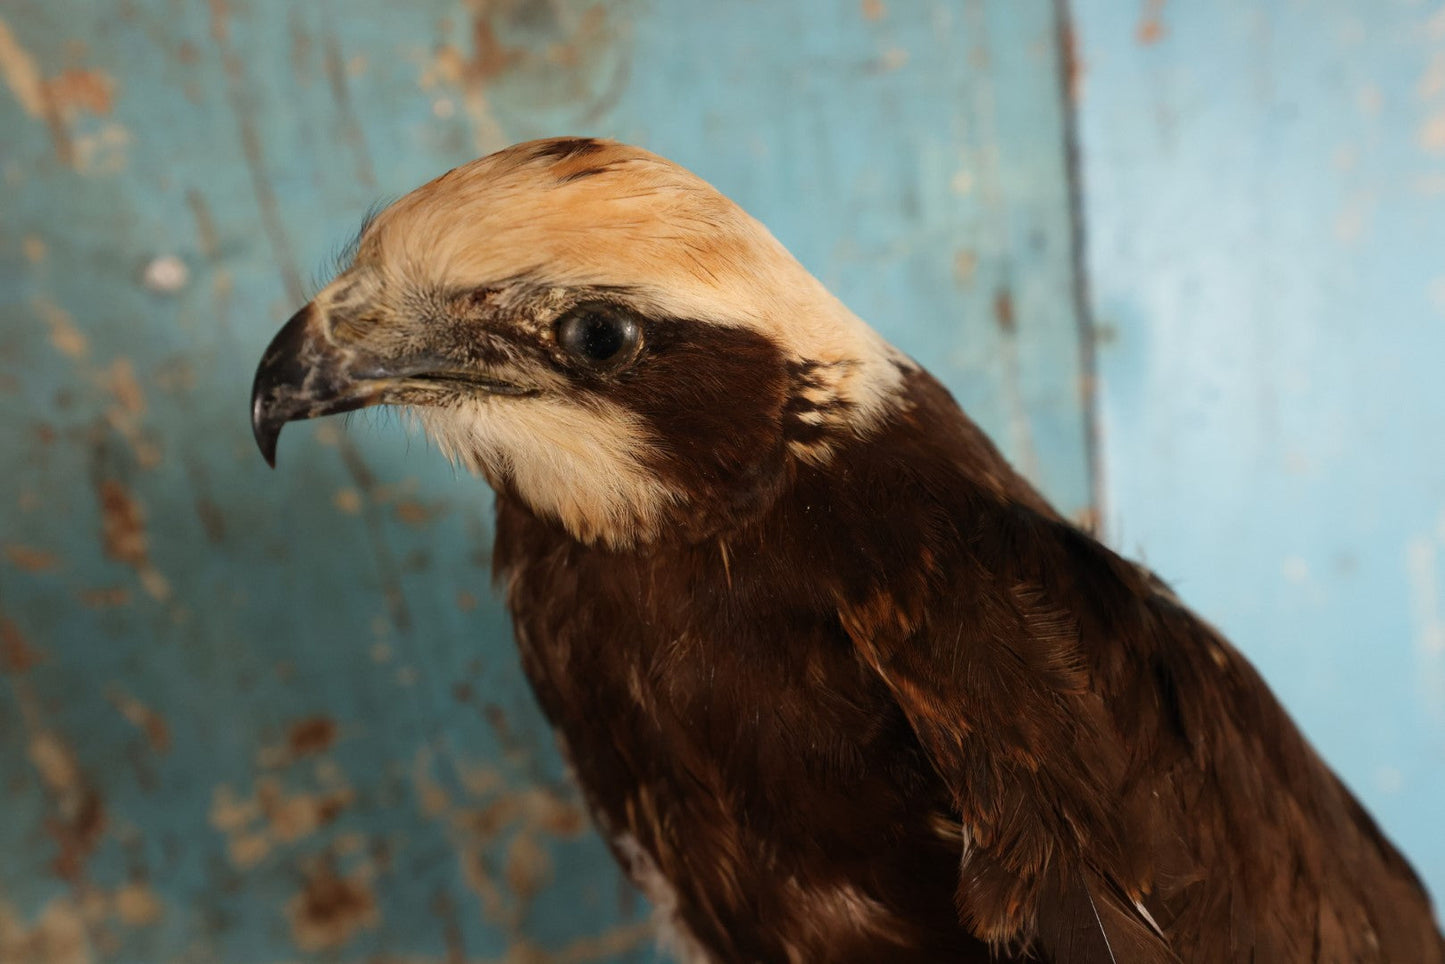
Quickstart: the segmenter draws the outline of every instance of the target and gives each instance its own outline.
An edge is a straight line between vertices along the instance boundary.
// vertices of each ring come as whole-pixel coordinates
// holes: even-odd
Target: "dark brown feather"
[[[1407,865],[1303,739],[1246,661],[1154,578],[1060,519],[1010,468],[931,377],[911,370],[898,412],[871,438],[843,438],[831,464],[813,467],[787,456],[787,423],[805,367],[789,364],[756,335],[677,322],[658,364],[615,387],[666,443],[656,467],[694,497],[678,510],[676,537],[624,552],[584,546],[501,492],[495,569],[506,582],[526,669],[608,834],[632,840],[674,890],[679,923],[718,961],[896,961],[1039,960],[1065,962],[1387,961],[1432,964],[1445,959],[1426,895]]]

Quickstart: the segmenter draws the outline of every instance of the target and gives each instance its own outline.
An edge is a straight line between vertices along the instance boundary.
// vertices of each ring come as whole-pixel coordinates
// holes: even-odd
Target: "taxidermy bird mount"
[[[363,229],[353,263],[285,325],[262,357],[252,395],[254,435],[269,462],[285,422],[380,404],[403,406],[450,457],[485,477],[498,495],[494,571],[510,606],[525,671],[566,749],[601,833],[664,919],[679,960],[711,962],[1390,962],[1440,964],[1445,951],[1427,896],[1410,866],[1303,738],[1245,658],[1146,570],[1119,557],[1061,517],[1005,460],[937,382],[845,308],[758,223],[696,176],[646,151],[603,140],[559,139],[524,143],[453,170],[392,204]]]

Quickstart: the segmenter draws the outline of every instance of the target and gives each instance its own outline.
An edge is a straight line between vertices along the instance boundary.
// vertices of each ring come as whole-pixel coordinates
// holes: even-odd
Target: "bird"
[[[607,140],[569,136],[521,143],[454,169],[386,206],[363,227],[348,265],[280,329],[256,368],[251,413],[255,439],[271,465],[285,423],[382,404],[401,408],[444,453],[495,489],[494,578],[509,607],[522,666],[614,857],[652,904],[671,953],[681,962],[1359,962],[1445,963],[1445,947],[1427,893],[1410,865],[1311,746],[1244,656],[1147,569],[1118,555],[1058,511],[1012,467],[937,380],[838,301],[764,226],[698,176],[646,150]]]

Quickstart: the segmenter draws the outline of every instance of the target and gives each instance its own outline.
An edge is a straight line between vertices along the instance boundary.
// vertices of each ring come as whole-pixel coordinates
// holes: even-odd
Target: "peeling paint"
[[[7,560],[13,565],[28,572],[41,572],[55,569],[59,564],[59,557],[53,552],[19,544],[9,544],[4,547],[4,554]]]
[[[43,298],[34,298],[31,305],[49,327],[51,344],[59,351],[68,357],[75,359],[83,357],[88,352],[88,343],[86,337],[75,325],[70,315],[53,302]]]
[[[108,75],[96,70],[71,68],[48,81],[46,85],[48,98],[53,108],[65,117],[81,110],[100,116],[111,113],[114,101],[115,80]]]
[[[323,716],[313,716],[298,721],[289,726],[287,742],[292,758],[296,759],[325,752],[331,748],[338,736],[338,728],[334,720]]]
[[[0,900],[0,960],[30,964],[92,964],[96,959],[89,942],[85,920],[72,897],[64,896],[50,900],[32,923],[26,924],[8,903]]]
[[[148,884],[141,882],[131,882],[121,887],[113,896],[115,912],[122,923],[132,927],[148,927],[159,923],[163,917],[165,909],[164,904]]]
[[[55,816],[47,819],[47,831],[60,848],[53,864],[56,874],[67,881],[75,882],[80,879],[85,864],[98,845],[107,823],[105,809],[98,794],[82,774],[73,753],[57,733],[33,724],[28,751],[31,762],[51,795]]]
[[[115,479],[100,480],[97,491],[102,517],[102,535],[104,550],[107,556],[132,567],[137,571],[143,588],[156,600],[164,602],[170,597],[169,581],[150,563],[144,510],[138,501]]]
[[[171,747],[170,729],[165,720],[153,709],[122,689],[116,683],[107,690],[107,696],[126,721],[139,730],[145,737],[152,750],[162,754],[167,753]]]
[[[370,881],[362,871],[346,876],[338,875],[330,860],[322,859],[307,868],[303,890],[288,900],[285,913],[291,924],[293,938],[301,951],[310,952],[339,949],[351,941],[360,930],[376,928],[381,919]]]
[[[71,123],[80,111],[102,117],[112,112],[116,82],[109,75],[96,70],[74,66],[49,79],[45,78],[35,58],[20,42],[6,22],[0,18],[0,73],[15,99],[29,116],[44,122],[49,131],[56,153],[64,164],[74,166],[83,171],[95,169],[96,148],[105,140],[91,140],[85,144],[69,130]]]
[[[244,870],[255,866],[272,854],[276,848],[295,844],[333,823],[355,800],[355,791],[348,785],[338,769],[324,772],[323,787],[288,793],[279,777],[265,776],[257,780],[251,794],[242,798],[228,785],[223,784],[214,790],[209,816],[210,824],[227,837],[227,852],[234,866]]]
[[[362,498],[359,492],[353,488],[344,488],[336,491],[333,497],[333,504],[339,511],[351,515],[360,514],[362,507]]]
[[[184,261],[175,255],[161,255],[148,262],[142,272],[142,283],[149,289],[158,293],[173,294],[183,289],[189,279],[189,269]]]
[[[1136,28],[1136,41],[1142,45],[1151,45],[1159,43],[1165,36],[1165,29],[1162,18],[1166,0],[1144,0],[1143,10]]]
[[[15,674],[23,674],[42,661],[44,657],[41,652],[33,647],[14,622],[0,613],[0,672]]]
[[[47,101],[43,77],[34,59],[19,42],[4,19],[0,19],[0,72],[14,97],[27,114],[38,119],[46,113]]]
[[[456,849],[461,875],[480,903],[484,918],[507,930],[515,942],[521,940],[520,926],[532,901],[544,891],[552,876],[552,858],[543,840],[575,839],[587,831],[589,824],[580,804],[542,786],[511,787],[497,768],[453,762],[452,767],[464,793],[462,800],[454,799],[435,777],[436,756],[424,747],[414,757],[412,771],[413,786],[422,815],[444,823]],[[505,841],[501,867],[494,867],[490,853],[494,844]]]

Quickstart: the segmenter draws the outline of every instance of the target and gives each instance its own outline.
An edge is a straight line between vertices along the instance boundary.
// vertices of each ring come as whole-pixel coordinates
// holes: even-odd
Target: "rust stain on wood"
[[[112,704],[128,722],[142,732],[152,750],[161,754],[167,753],[171,747],[171,738],[169,726],[161,715],[144,703],[118,686],[112,686],[107,694]]]
[[[376,899],[370,882],[362,871],[345,876],[339,875],[330,856],[318,860],[306,869],[303,889],[289,900],[286,906],[286,915],[290,922],[294,941],[303,952],[315,952],[339,949],[351,941],[360,930],[375,928],[380,920]]]
[[[31,644],[15,623],[8,617],[0,614],[0,671],[12,674],[22,674],[44,660],[43,654]]]
[[[25,571],[34,573],[55,569],[59,563],[59,557],[53,552],[21,544],[9,544],[4,548],[4,553],[8,561],[13,565]]]
[[[293,759],[299,759],[306,756],[321,754],[330,749],[337,739],[338,727],[334,720],[324,716],[311,716],[295,722],[288,728],[287,739],[288,748]]]
[[[1136,40],[1143,45],[1152,45],[1161,41],[1166,33],[1162,18],[1166,0],[1144,0],[1144,8],[1136,29]]]
[[[77,327],[69,314],[49,299],[38,297],[31,300],[32,306],[49,328],[51,344],[59,351],[71,359],[79,359],[88,352],[88,340]]]
[[[114,104],[115,80],[101,71],[71,66],[52,78],[46,78],[35,58],[21,43],[4,19],[0,19],[0,75],[23,110],[30,116],[45,123],[50,132],[56,154],[67,167],[82,167],[83,153],[78,152],[70,126],[80,111],[99,116],[110,115]]]

